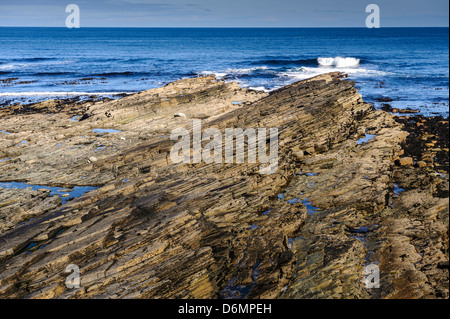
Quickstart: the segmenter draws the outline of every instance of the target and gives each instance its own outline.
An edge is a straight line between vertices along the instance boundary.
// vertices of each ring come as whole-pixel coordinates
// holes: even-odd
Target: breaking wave
[[[343,68],[356,67],[360,65],[361,60],[356,58],[350,57],[320,57],[316,60],[320,66],[329,67]]]
[[[329,68],[320,68],[303,67],[299,68],[295,68],[279,74],[281,75],[279,76],[292,78],[296,80],[302,80],[314,77],[323,74],[330,72]],[[340,71],[356,77],[376,77],[389,75],[388,72],[381,71],[362,68],[346,67],[342,67],[338,70]]]

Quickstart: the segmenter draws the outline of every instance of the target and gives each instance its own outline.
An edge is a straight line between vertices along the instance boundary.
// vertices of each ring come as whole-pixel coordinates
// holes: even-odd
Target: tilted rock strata
[[[79,104],[80,121],[69,121],[77,106],[63,107],[54,115],[29,112],[19,117],[10,109],[0,110],[0,119],[8,132],[16,132],[1,141],[3,156],[12,158],[1,163],[0,180],[62,186],[95,185],[99,188],[57,209],[41,209],[32,219],[17,225],[8,224],[0,236],[0,298],[330,298],[421,297],[446,296],[443,289],[411,284],[403,268],[417,261],[415,248],[429,252],[426,271],[416,267],[418,281],[442,279],[449,253],[436,254],[448,230],[448,203],[429,194],[422,201],[428,203],[417,214],[432,208],[432,229],[440,229],[440,235],[428,243],[423,241],[404,250],[391,248],[397,241],[395,223],[407,218],[400,213],[392,213],[391,200],[396,164],[402,145],[408,135],[389,113],[374,110],[364,102],[350,81],[342,80],[342,73],[332,73],[290,85],[269,95],[239,88],[236,84],[218,82],[212,77],[185,80],[119,100],[87,106]],[[179,127],[191,128],[192,119],[202,119],[203,128],[279,128],[279,168],[275,175],[259,175],[260,164],[173,164],[168,154],[175,141],[169,140],[170,130]],[[376,260],[382,272],[382,289],[368,292],[363,282],[363,266]],[[80,266],[82,289],[67,289],[65,269],[70,263]],[[101,127],[122,131],[118,133],[95,135],[91,130]],[[372,241],[357,235],[362,226],[368,226],[367,237],[378,239]],[[366,134],[377,136],[364,144],[355,142]],[[58,142],[66,145],[62,150],[48,152]],[[306,199],[319,209],[312,215]],[[15,146],[24,138],[29,138],[27,144]],[[99,143],[108,147],[96,151]],[[186,117],[173,115],[182,112]]]

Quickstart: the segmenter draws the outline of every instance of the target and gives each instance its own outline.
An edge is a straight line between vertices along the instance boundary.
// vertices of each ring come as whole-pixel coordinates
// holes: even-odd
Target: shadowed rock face
[[[0,109],[1,129],[11,134],[0,135],[0,160],[0,181],[22,181],[28,184],[66,187],[95,186],[100,187],[62,206],[59,196],[51,196],[48,190],[22,190],[0,189],[0,298],[373,298],[448,297],[448,200],[433,189],[448,186],[448,175],[443,179],[427,169],[415,169],[397,166],[408,134],[390,113],[375,110],[363,101],[351,81],[344,80],[341,73],[331,73],[291,85],[270,94],[241,89],[236,83],[218,82],[212,76],[184,80],[118,100],[94,103],[65,103],[50,101],[27,107],[22,114],[19,106]],[[260,175],[260,164],[173,164],[168,154],[175,142],[170,140],[170,132],[177,127],[192,130],[193,119],[202,119],[202,128],[279,128],[279,166],[276,174]],[[368,290],[363,283],[363,268],[370,263],[377,263],[381,272],[381,288]],[[80,267],[82,288],[67,289],[65,268],[71,263]],[[423,183],[417,187],[406,181],[422,176]],[[114,129],[113,133],[95,134],[94,129]],[[404,183],[411,187],[399,193]]]

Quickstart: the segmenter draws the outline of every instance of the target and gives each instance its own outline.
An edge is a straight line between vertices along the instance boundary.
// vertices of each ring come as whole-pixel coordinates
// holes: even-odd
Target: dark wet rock
[[[394,100],[388,97],[386,97],[382,96],[384,97],[379,97],[375,98],[375,101],[378,102],[393,102]]]

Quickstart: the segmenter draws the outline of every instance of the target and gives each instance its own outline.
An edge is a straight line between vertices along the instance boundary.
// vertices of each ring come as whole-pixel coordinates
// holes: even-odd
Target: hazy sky
[[[49,26],[64,27],[67,14],[65,8],[69,3],[78,4],[81,12],[81,27],[364,27],[367,14],[364,10],[368,4],[375,3],[381,8],[381,27],[424,26],[449,26],[449,0],[285,0],[66,0],[0,0],[0,26]]]

